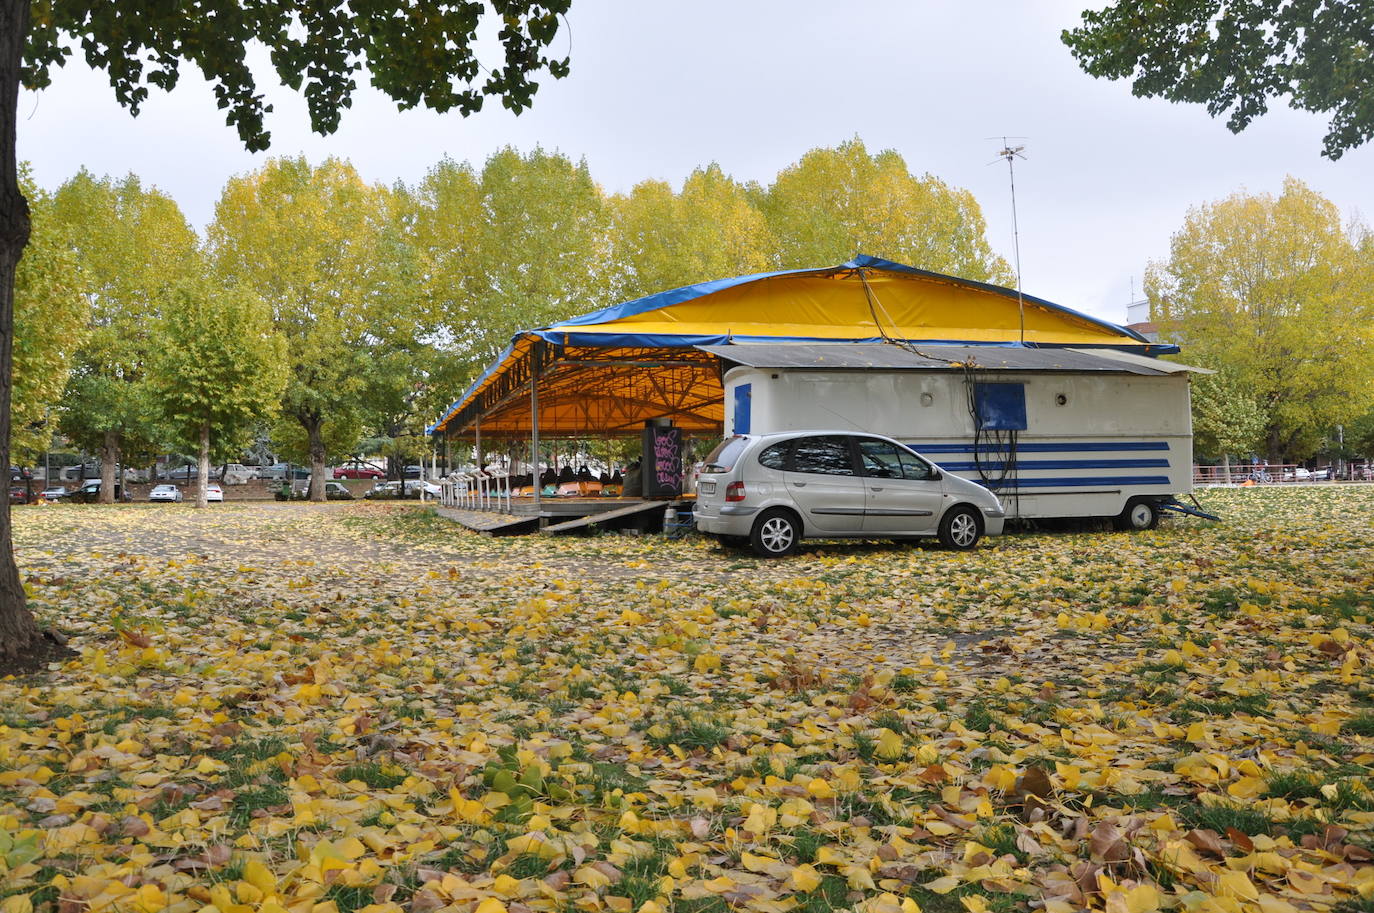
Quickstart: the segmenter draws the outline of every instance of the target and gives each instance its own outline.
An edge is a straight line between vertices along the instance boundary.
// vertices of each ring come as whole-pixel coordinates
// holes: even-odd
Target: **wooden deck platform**
[[[435,507],[438,515],[487,536],[523,535],[538,531],[540,520],[539,516],[516,516],[510,514],[443,507]]]
[[[436,514],[487,536],[522,535],[540,532],[551,535],[591,532],[595,529],[612,530],[632,529],[647,533],[663,532],[664,511],[671,506],[677,511],[690,510],[692,502],[680,499],[664,500],[650,500],[631,498],[541,498],[540,511],[534,511],[533,499],[515,499],[510,512],[483,511],[437,506]]]

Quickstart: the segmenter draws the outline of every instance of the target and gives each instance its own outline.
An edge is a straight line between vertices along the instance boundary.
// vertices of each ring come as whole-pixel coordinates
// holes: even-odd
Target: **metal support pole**
[[[542,487],[539,466],[539,431],[538,386],[540,363],[544,342],[536,339],[531,351],[531,453],[533,480],[533,496],[536,515],[541,512],[541,491]]]
[[[475,451],[476,467],[478,471],[482,470],[484,466],[481,432],[480,421],[480,417],[474,421],[475,445]]]

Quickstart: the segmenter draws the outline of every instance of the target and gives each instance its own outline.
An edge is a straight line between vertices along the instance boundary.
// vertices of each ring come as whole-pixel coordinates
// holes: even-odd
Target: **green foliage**
[[[988,245],[981,209],[970,191],[953,188],[931,175],[916,177],[899,154],[891,149],[871,155],[857,137],[834,148],[820,148],[809,151],[795,164],[783,170],[759,201],[777,243],[775,265],[779,268],[805,268],[834,265],[862,252],[958,277],[1004,284],[1015,282],[1011,269]]]
[[[677,194],[667,182],[650,180],[636,185],[628,195],[611,198],[614,269],[618,279],[614,298],[624,300],[718,278],[764,271],[770,267],[775,241],[762,213],[755,207],[745,189],[714,164],[693,171]]]
[[[365,184],[349,164],[332,158],[313,168],[303,157],[272,159],[260,171],[229,181],[216,208],[216,217],[209,230],[209,247],[221,281],[250,289],[267,303],[276,331],[285,338],[288,378],[281,401],[281,415],[296,422],[318,486],[311,496],[323,500],[323,467],[327,457],[351,454],[361,432],[360,416],[368,386],[370,355],[396,306],[393,232],[388,189]],[[326,426],[335,437],[326,439]]]
[[[1164,338],[1181,343],[1190,362],[1223,370],[1232,395],[1252,398],[1264,414],[1263,446],[1270,460],[1286,462],[1313,454],[1333,425],[1351,421],[1374,406],[1374,264],[1359,249],[1370,242],[1344,230],[1336,206],[1291,177],[1280,196],[1240,194],[1190,211],[1183,227],[1173,236],[1169,261],[1151,265],[1145,285]]]
[[[1099,11],[1084,11],[1082,26],[1061,33],[1082,69],[1095,77],[1130,78],[1134,95],[1205,104],[1213,118],[1229,112],[1228,128],[1237,133],[1268,109],[1269,99],[1287,97],[1292,108],[1332,115],[1322,154],[1334,159],[1374,137],[1374,107],[1370,106],[1369,83],[1374,72],[1368,37],[1374,33],[1374,1],[1360,0],[1332,3],[1261,3],[1185,2],[1181,0],[1120,0]]]
[[[29,243],[16,271],[14,307],[13,382],[11,409],[11,453],[16,462],[30,463],[49,446],[56,426],[56,410],[69,376],[72,362],[87,333],[88,302],[81,293],[83,276],[75,256],[52,215],[54,200],[33,184],[25,167],[21,172],[21,188],[31,207],[32,228]]]
[[[149,383],[163,420],[176,443],[192,451],[206,447],[205,457],[218,462],[238,453],[248,444],[259,422],[275,413],[286,378],[285,339],[274,329],[266,303],[242,287],[216,288],[187,282],[172,291],[154,333]]]
[[[416,240],[425,262],[424,300],[445,329],[444,341],[470,371],[478,371],[503,350],[514,333],[607,304],[607,271],[602,266],[606,251],[605,201],[586,164],[538,148],[525,155],[508,147],[489,157],[479,176],[470,165],[444,160],[431,170],[417,190]]]
[[[136,115],[151,86],[170,90],[178,81],[182,62],[196,66],[212,84],[219,105],[249,151],[266,149],[271,139],[263,118],[270,109],[243,54],[252,41],[270,48],[272,64],[283,84],[304,93],[314,130],[325,135],[335,131],[365,66],[369,83],[406,109],[422,105],[440,112],[455,109],[465,116],[481,109],[485,97],[495,97],[517,114],[530,104],[539,84],[532,78],[545,69],[556,79],[569,73],[568,60],[544,57],[572,0],[503,0],[495,5],[505,63],[492,67],[481,66],[475,50],[478,29],[489,15],[484,4],[441,2],[426,4],[422,16],[408,3],[266,5],[210,0],[191,9],[159,3],[74,4],[34,1],[22,76],[25,86],[36,89],[50,85],[52,67],[63,65],[74,47],[81,47],[86,64],[106,72],[118,100]]]
[[[66,240],[81,271],[91,326],[76,355],[63,400],[60,428],[79,447],[93,453],[113,443],[114,451],[105,455],[111,463],[121,457],[151,457],[161,444],[157,409],[146,380],[153,343],[151,334],[170,288],[198,274],[202,268],[197,237],[172,198],[131,175],[121,180],[96,178],[83,170],[57,190],[49,214],[53,228]]]
[[[1216,457],[1232,454],[1245,455],[1258,447],[1266,429],[1266,414],[1253,391],[1226,372],[1195,377],[1192,382],[1192,410],[1195,447],[1199,454]]]

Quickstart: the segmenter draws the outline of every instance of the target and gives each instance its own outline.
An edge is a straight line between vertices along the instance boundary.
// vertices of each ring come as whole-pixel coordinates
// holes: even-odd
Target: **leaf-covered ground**
[[[81,658],[39,679],[0,681],[0,911],[269,913],[609,911],[613,913],[1051,910],[1374,910],[1374,639],[1374,486],[1213,492],[1205,499],[1227,522],[1171,521],[1152,533],[1025,533],[994,540],[970,555],[880,543],[810,545],[795,559],[766,563],[698,539],[482,539],[407,506],[60,507],[16,510],[18,553],[38,613],[70,634]]]

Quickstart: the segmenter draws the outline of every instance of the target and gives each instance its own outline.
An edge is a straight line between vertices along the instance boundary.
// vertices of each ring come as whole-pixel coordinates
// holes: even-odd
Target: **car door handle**
[[[795,482],[792,484],[796,487],[806,487],[807,483],[805,482]]]
[[[875,486],[870,489],[871,490],[875,492],[880,492],[884,490],[882,487]]]

